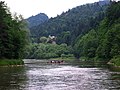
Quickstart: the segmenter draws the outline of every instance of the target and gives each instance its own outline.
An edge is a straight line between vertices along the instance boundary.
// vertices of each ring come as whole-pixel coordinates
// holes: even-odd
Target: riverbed
[[[83,62],[62,63],[58,64],[53,64],[47,63],[42,60],[38,61],[40,60],[34,61],[30,60],[30,64],[28,61],[24,66],[18,67],[1,67],[0,70],[0,90],[120,90],[120,72],[115,71],[111,71],[108,66],[104,63]]]

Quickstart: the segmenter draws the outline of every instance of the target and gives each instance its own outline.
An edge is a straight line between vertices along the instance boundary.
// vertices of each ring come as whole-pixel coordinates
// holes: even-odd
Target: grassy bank
[[[120,56],[115,56],[115,57],[111,59],[108,63],[109,64],[109,68],[113,71],[117,71],[120,72]]]
[[[120,67],[120,56],[116,56],[110,60],[108,64],[112,64],[112,65]]]
[[[25,63],[20,59],[0,59],[0,66],[14,66],[23,65]]]

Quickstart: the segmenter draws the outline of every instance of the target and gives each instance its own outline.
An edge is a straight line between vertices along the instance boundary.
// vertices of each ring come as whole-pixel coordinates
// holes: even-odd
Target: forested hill
[[[104,13],[109,3],[109,1],[107,0],[103,1],[97,2],[96,3],[88,4],[80,6],[77,7],[67,11],[68,12],[64,12],[60,15],[54,18],[49,19],[48,22],[45,23],[37,26],[30,29],[32,36],[37,37],[37,39],[38,39],[43,36],[49,37],[47,36],[52,35],[53,35],[57,37],[57,42],[58,44],[63,43],[67,43],[65,44],[71,45],[79,35],[82,35],[89,31],[91,28],[95,28],[104,17],[105,15]]]
[[[74,53],[76,57],[84,57],[88,60],[95,58],[93,59],[98,60],[109,60],[107,61],[111,60],[111,63],[115,63],[113,64],[118,65],[120,66],[120,1],[117,2],[113,1],[107,9],[106,14],[106,16],[102,21],[98,27],[98,28],[90,30],[89,32],[82,37],[79,37],[76,42],[74,46],[75,53]]]
[[[47,15],[43,13],[40,13],[34,16],[28,17],[30,18],[26,19],[28,23],[28,27],[30,28],[36,26],[37,26],[47,21],[49,20],[47,19],[49,19]]]

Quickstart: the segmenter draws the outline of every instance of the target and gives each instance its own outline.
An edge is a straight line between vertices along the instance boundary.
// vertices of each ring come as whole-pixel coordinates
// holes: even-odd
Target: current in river
[[[18,67],[0,67],[0,90],[120,90],[120,72],[110,70],[108,66],[104,63],[83,62],[61,63],[63,64],[52,64],[40,62],[43,60],[30,60],[29,59],[30,63],[26,63],[24,66]]]

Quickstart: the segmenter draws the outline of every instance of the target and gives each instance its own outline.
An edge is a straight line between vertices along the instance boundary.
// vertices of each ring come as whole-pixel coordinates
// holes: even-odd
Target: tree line
[[[117,62],[118,64],[118,61],[120,66],[120,1],[116,2],[114,1],[113,0],[108,8],[107,7],[106,15],[102,21],[100,22],[99,26],[95,29],[91,29],[88,33],[81,37],[78,37],[78,38],[74,46],[75,52],[75,56],[79,58],[79,57],[83,57],[87,59],[101,60],[105,60],[109,61],[110,60],[114,60],[111,62]],[[117,61],[114,61],[115,60]]]
[[[43,43],[38,43],[40,44],[35,43],[33,44],[29,44],[31,45],[27,46],[25,56],[25,58],[34,59],[49,59],[53,58],[66,57],[73,57],[72,50],[73,52],[72,47],[66,45],[68,44],[63,44],[59,45],[57,44]]]
[[[6,2],[0,1],[0,59],[5,59],[3,58],[12,59],[16,59],[23,58],[23,54],[25,46],[27,42],[27,33],[24,20],[23,19],[21,15],[17,16],[18,15],[12,15],[9,9],[5,3]]]

